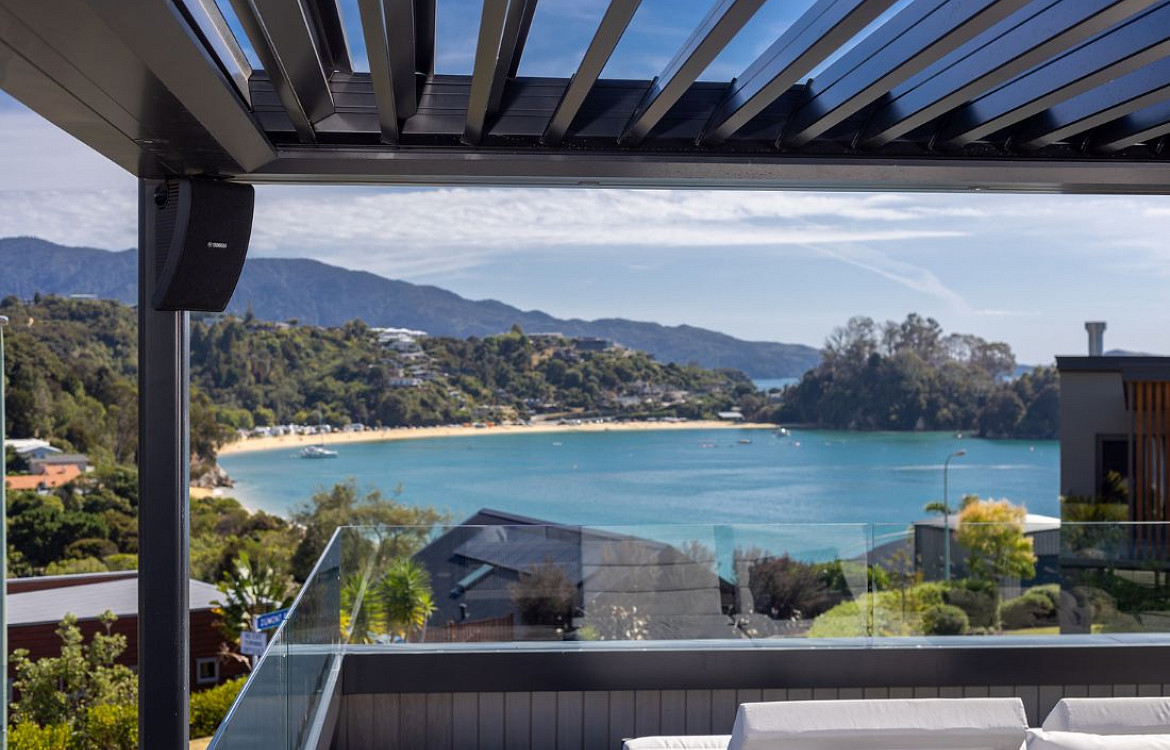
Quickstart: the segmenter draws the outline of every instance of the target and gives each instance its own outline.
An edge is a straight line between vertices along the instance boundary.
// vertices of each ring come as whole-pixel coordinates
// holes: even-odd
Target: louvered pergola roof
[[[718,53],[749,24],[764,0],[719,0],[653,80],[616,80],[600,76],[641,0],[611,0],[571,78],[517,77],[538,0],[483,0],[472,75],[435,75],[435,0],[357,0],[360,19],[345,19],[333,0],[224,0],[247,39],[237,41],[216,0],[0,0],[0,87],[135,175],[207,174],[254,182],[729,187],[836,189],[1023,190],[1142,193],[1170,193],[1170,157],[1163,148],[1170,121],[1170,0],[818,0],[733,81],[698,81]],[[355,72],[345,23],[359,21],[371,72]],[[263,66],[253,70],[241,41]]]

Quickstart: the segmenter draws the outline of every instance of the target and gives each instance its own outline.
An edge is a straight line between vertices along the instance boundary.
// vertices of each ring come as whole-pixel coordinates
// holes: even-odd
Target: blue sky
[[[251,252],[261,256],[306,257],[445,288],[472,298],[490,298],[567,317],[622,317],[706,326],[744,338],[820,344],[833,326],[856,314],[899,319],[912,310],[935,317],[947,328],[1011,343],[1022,362],[1049,362],[1055,354],[1084,351],[1083,320],[1108,320],[1107,347],[1170,353],[1170,331],[1164,314],[1170,272],[1170,198],[1069,196],[458,189],[260,187]],[[35,235],[66,244],[122,249],[136,242],[135,179],[0,93],[0,236]],[[648,78],[663,66],[708,8],[697,0],[645,0],[605,75]],[[603,0],[543,0],[521,72],[530,75],[569,75],[604,9]],[[737,74],[809,3],[768,0],[749,29],[710,67],[704,78],[723,81]],[[470,71],[480,4],[469,0],[439,0],[438,70],[455,74]],[[342,0],[343,13],[357,14],[353,0]]]

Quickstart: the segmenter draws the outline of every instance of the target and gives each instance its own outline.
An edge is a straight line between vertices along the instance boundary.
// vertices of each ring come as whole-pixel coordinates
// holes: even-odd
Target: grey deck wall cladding
[[[1170,684],[1127,684],[1123,685],[1058,685],[860,688],[853,687],[804,689],[584,691],[393,694],[359,694],[342,696],[341,715],[333,750],[619,750],[623,738],[664,734],[729,734],[738,703],[755,701],[910,698],[1021,697],[1031,725],[1038,725],[1061,697],[1157,696],[1170,695]]]

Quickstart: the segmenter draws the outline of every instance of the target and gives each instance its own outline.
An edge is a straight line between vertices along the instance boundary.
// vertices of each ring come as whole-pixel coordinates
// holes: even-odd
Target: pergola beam
[[[845,119],[988,29],[1025,5],[1026,0],[916,0],[864,39],[853,49],[811,82],[808,101],[792,114],[777,144],[788,148],[803,146]]]
[[[1031,5],[965,45],[918,76],[891,91],[886,101],[871,117],[858,144],[869,149],[879,147],[937,118],[1101,32],[1150,6],[1154,0],[1046,0]]]
[[[723,143],[766,107],[782,95],[894,4],[895,0],[819,0],[791,26],[730,85],[728,93],[712,114],[699,141],[704,145],[713,146]]]
[[[1033,150],[1065,140],[1138,111],[1146,107],[1159,104],[1170,98],[1170,58],[1164,58],[1152,64],[1111,81],[1101,87],[1058,104],[1022,123],[1012,134],[1010,147],[1023,150]]]
[[[619,143],[628,146],[642,142],[655,126],[750,19],[762,5],[765,0],[718,0],[704,19],[658,76],[653,80],[619,139]]]
[[[939,132],[936,143],[944,148],[957,148],[988,137],[1062,102],[1090,91],[1112,80],[1159,60],[1170,52],[1170,2],[1164,0],[1153,8],[1123,24],[1115,27],[1067,53],[1018,77],[1011,82],[965,105],[954,113]]]
[[[640,5],[641,0],[611,0],[577,70],[569,82],[545,130],[542,140],[545,145],[558,145],[563,139],[580,109],[585,99],[595,84]]]
[[[22,58],[16,69],[39,70],[39,76],[21,79],[0,69],[0,84],[51,120],[72,133],[86,132],[85,141],[125,165],[131,160],[110,130],[110,126],[136,145],[140,153],[131,171],[138,175],[158,175],[162,164],[194,174],[236,174],[257,169],[275,157],[275,151],[253,116],[241,92],[225,72],[228,62],[217,60],[198,29],[192,27],[185,12],[173,4],[141,0],[122,0],[116,3],[92,3],[87,0],[0,0],[7,21],[0,33],[7,47]],[[69,101],[27,88],[35,79],[45,82],[46,92],[55,88],[73,99]]]
[[[251,183],[361,184],[724,189],[753,190],[1013,192],[1170,195],[1170,164],[1158,161],[1130,161],[1111,159],[1081,159],[925,158],[791,155],[785,158],[763,159],[757,154],[646,154],[617,149],[609,152],[558,149],[551,157],[522,149],[431,149],[331,148],[292,146],[281,149],[277,160],[245,178]]]

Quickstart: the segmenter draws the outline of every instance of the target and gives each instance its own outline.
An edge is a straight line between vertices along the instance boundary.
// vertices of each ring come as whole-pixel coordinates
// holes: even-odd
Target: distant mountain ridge
[[[269,320],[295,320],[312,325],[336,326],[357,318],[375,326],[393,326],[420,329],[437,336],[480,337],[505,332],[517,323],[527,332],[558,332],[570,336],[589,336],[609,339],[652,354],[661,362],[696,363],[705,367],[732,367],[757,378],[797,377],[820,362],[820,351],[805,345],[741,340],[718,332],[687,325],[671,326],[613,318],[594,320],[560,319],[538,310],[525,311],[495,300],[470,300],[441,288],[385,278],[368,272],[351,270],[308,259],[250,258],[228,310],[242,315],[249,307],[258,318]],[[15,295],[28,299],[36,293],[62,295],[89,294],[130,304],[136,303],[136,252],[67,247],[36,238],[0,238],[0,296]]]

